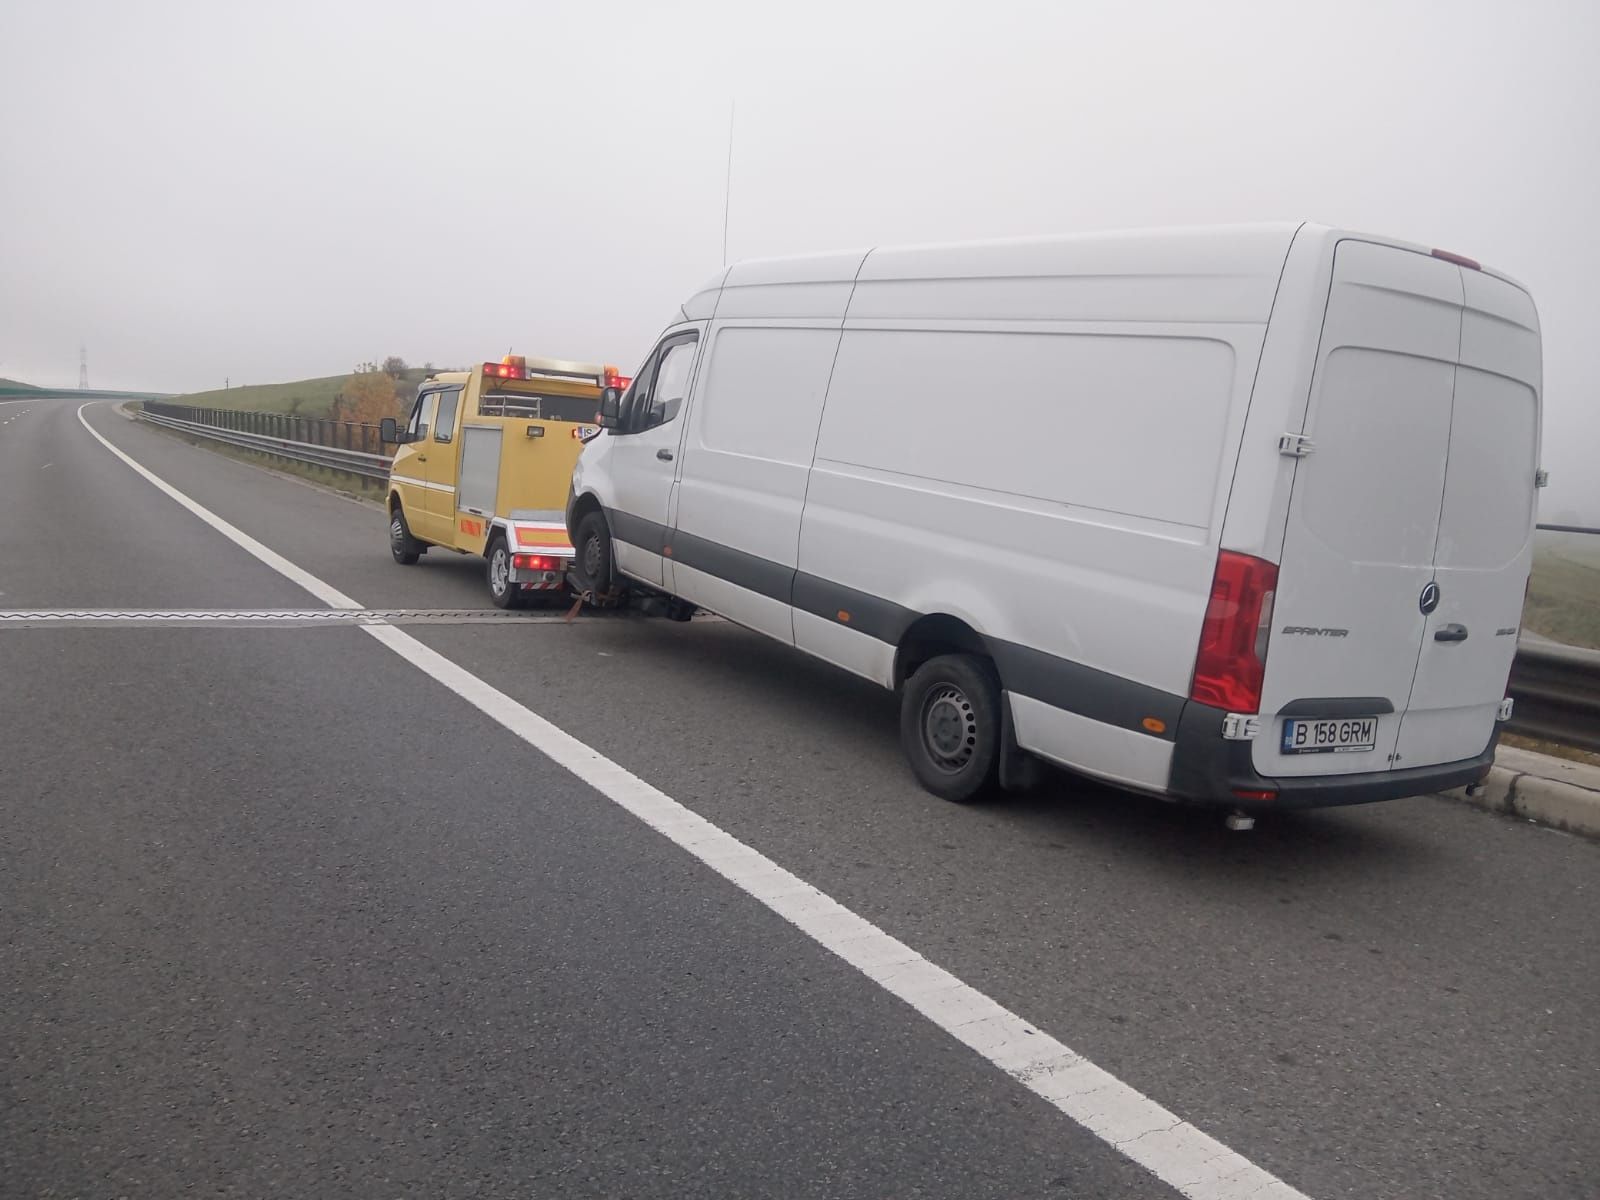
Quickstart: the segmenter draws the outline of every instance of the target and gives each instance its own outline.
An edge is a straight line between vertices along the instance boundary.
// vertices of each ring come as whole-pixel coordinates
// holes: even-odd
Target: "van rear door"
[[[1406,768],[1458,761],[1481,753],[1490,739],[1512,664],[1531,561],[1538,462],[1541,366],[1538,321],[1530,296],[1514,284],[1469,268],[1462,270],[1465,302],[1449,438],[1449,456],[1433,575],[1438,587],[1438,607],[1428,616],[1415,679],[1400,732],[1394,766]]]
[[[1296,462],[1263,681],[1261,732],[1251,749],[1255,769],[1267,777],[1347,774],[1391,769],[1426,627],[1423,594],[1432,581],[1450,441],[1451,412],[1462,326],[1462,269],[1424,254],[1346,239],[1336,247],[1331,287],[1303,431],[1313,448]]]

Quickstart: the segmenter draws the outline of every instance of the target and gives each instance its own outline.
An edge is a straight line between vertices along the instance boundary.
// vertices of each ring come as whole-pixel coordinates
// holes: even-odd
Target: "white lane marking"
[[[261,561],[333,608],[356,609],[363,607],[360,603],[302,569],[167,483],[115,446],[89,425],[84,415],[87,403],[77,409],[78,420],[91,435],[118,458],[157,488]]]
[[[31,609],[0,609],[0,626],[47,624],[93,624],[116,625],[228,623],[234,625],[269,626],[273,624],[343,626],[371,623],[421,624],[568,624],[564,615],[491,609],[338,609],[325,608],[257,610],[137,609],[55,610]]]
[[[1304,1195],[1037,1028],[735,837],[400,629],[384,624],[367,624],[365,632],[737,886],[1118,1151],[1191,1200],[1308,1200]],[[261,559],[304,586],[308,580],[333,595],[342,595],[239,531],[154,475],[95,433],[99,440],[151,482]]]

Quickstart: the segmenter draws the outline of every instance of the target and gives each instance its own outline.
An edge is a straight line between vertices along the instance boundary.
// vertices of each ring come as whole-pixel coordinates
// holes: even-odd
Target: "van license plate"
[[[1282,731],[1281,748],[1283,754],[1332,753],[1370,751],[1375,749],[1377,717],[1360,717],[1356,718],[1314,720],[1284,719]]]

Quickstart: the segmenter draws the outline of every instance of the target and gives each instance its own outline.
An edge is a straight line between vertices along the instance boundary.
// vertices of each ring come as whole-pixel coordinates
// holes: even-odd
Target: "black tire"
[[[681,622],[689,622],[698,610],[696,605],[682,598],[674,597],[667,602],[664,615],[671,620]]]
[[[609,529],[602,513],[596,511],[588,514],[579,521],[573,542],[575,553],[573,561],[572,573],[579,592],[587,592],[597,597],[607,594],[613,586],[612,551]]]
[[[391,551],[395,561],[403,565],[413,565],[417,563],[425,548],[410,532],[402,507],[397,502],[391,513],[390,536]]]
[[[921,665],[904,686],[901,699],[901,743],[912,770],[923,788],[944,799],[961,804],[986,798],[997,792],[1002,736],[999,681],[990,662],[968,653],[939,656]]]
[[[486,576],[492,601],[498,609],[515,609],[523,607],[525,593],[520,586],[509,579],[511,556],[505,537],[497,535],[491,539],[486,551]]]

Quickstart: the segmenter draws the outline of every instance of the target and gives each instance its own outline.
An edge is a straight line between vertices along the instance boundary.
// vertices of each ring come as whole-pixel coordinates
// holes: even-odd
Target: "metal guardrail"
[[[377,426],[240,410],[201,409],[146,400],[139,415],[152,424],[304,464],[340,471],[368,480],[386,480],[392,459],[382,453]],[[1511,693],[1516,701],[1509,729],[1526,736],[1600,751],[1600,652],[1557,644],[1520,642],[1511,677]],[[1600,530],[1585,527],[1541,524],[1539,530],[1600,534]]]
[[[1511,672],[1510,690],[1515,702],[1508,726],[1512,732],[1543,740],[1600,752],[1600,651],[1551,643],[1521,642]]]
[[[1510,691],[1515,703],[1509,730],[1526,736],[1600,752],[1600,651],[1553,642],[1532,642],[1520,640],[1510,679]],[[1542,531],[1579,534],[1600,535],[1600,528],[1574,525],[1538,523],[1537,528]]]
[[[382,446],[377,425],[242,410],[204,409],[147,400],[138,414],[142,419],[162,427],[302,464],[343,472],[365,480],[386,481],[392,458],[380,452]]]

